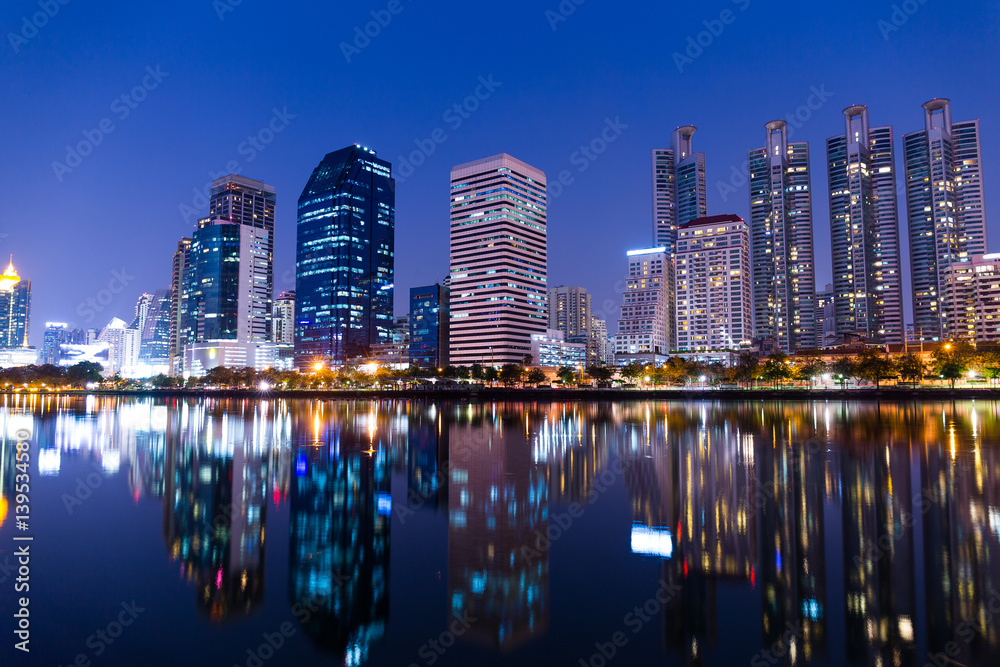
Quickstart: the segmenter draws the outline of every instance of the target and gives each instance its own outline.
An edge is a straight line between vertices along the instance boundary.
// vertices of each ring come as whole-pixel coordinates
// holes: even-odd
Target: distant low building
[[[558,367],[567,366],[575,368],[587,366],[587,345],[583,343],[572,343],[566,341],[562,331],[550,329],[544,334],[531,334],[531,353],[533,365],[543,367]]]

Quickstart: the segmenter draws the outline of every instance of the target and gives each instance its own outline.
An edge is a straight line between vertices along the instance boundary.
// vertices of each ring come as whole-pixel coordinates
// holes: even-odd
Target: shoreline
[[[775,389],[704,389],[696,388],[674,389],[518,389],[496,388],[472,389],[448,389],[308,390],[279,390],[235,389],[223,390],[177,389],[110,390],[4,391],[0,393],[10,396],[106,396],[192,398],[284,399],[411,399],[497,401],[615,401],[650,400],[677,401],[751,401],[806,400],[870,401],[875,400],[910,401],[966,400],[978,399],[1000,400],[1000,388],[905,388],[888,387],[879,389],[817,389],[797,388]]]

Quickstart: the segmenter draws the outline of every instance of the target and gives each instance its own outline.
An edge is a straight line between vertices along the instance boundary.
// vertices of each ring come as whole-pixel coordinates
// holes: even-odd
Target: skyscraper
[[[431,286],[410,288],[409,328],[409,365],[424,368],[442,368],[449,365],[448,353],[450,316],[449,303],[449,288],[436,284]]]
[[[676,349],[676,308],[675,281],[672,262],[676,248],[678,227],[693,220],[707,216],[706,162],[704,153],[693,152],[693,135],[698,128],[692,126],[684,126],[676,129],[671,136],[671,149],[652,149],[652,180],[654,225],[653,232],[653,246],[664,248],[671,262],[667,267],[667,349]]]
[[[896,190],[893,130],[891,126],[870,128],[867,106],[855,105],[844,110],[845,134],[827,139],[827,152],[830,201],[833,268],[837,334],[860,333],[877,343],[898,344],[904,341],[898,209]]]
[[[924,340],[940,340],[947,325],[946,319],[960,317],[955,305],[945,302],[943,281],[953,263],[969,261],[972,256],[986,254],[987,245],[979,120],[952,122],[949,99],[935,99],[923,104],[925,128],[903,136],[913,295],[914,324],[918,335]]]
[[[547,229],[546,178],[543,172],[507,154],[501,154],[453,167],[451,174],[451,216],[450,255],[451,302],[450,363],[456,365],[520,363],[531,350],[531,334],[547,332]]]
[[[652,179],[654,223],[653,240],[654,247],[665,247],[669,255],[673,253],[678,227],[694,219],[707,216],[706,162],[704,153],[694,153],[692,136],[698,128],[691,126],[684,126],[676,129],[671,136],[671,147],[667,149],[652,149]]]
[[[675,265],[677,290],[676,294],[677,350],[684,351],[739,350],[744,344],[749,347],[752,325],[749,238],[749,227],[737,215],[722,215],[696,219],[679,227]]]
[[[156,290],[155,292],[142,294],[136,304],[136,316],[129,328],[137,329],[140,333],[139,363],[155,367],[150,372],[161,372],[164,367],[169,367],[170,319],[171,298],[169,290]]]
[[[772,340],[776,349],[791,352],[816,347],[814,299],[815,283],[809,151],[808,142],[788,142],[787,122],[778,120],[766,124],[766,143],[764,147],[749,151],[751,228],[751,255],[753,286],[753,326],[755,338]]]
[[[658,364],[666,362],[669,343],[667,326],[668,318],[667,277],[671,260],[664,247],[628,251],[629,266],[617,334],[614,340],[615,364],[624,365],[634,362]]]
[[[294,344],[295,310],[295,290],[283,292],[273,300],[272,317],[272,342],[279,344]]]
[[[365,357],[373,345],[391,340],[394,269],[395,186],[390,163],[377,157],[374,151],[356,144],[326,155],[313,172],[298,202],[295,362],[299,369],[309,368],[318,362],[344,366],[352,357]]]
[[[252,328],[241,332],[249,341],[262,342],[270,341],[271,307],[273,284],[273,255],[276,194],[274,188],[262,182],[235,175],[230,175],[214,181],[211,188],[210,217],[237,223],[253,231],[243,234],[244,244],[240,255],[241,271],[247,274],[249,280],[245,294],[249,297],[245,324]]]
[[[30,309],[30,298],[31,282],[20,277],[15,268],[11,257],[8,267],[0,277],[0,348],[28,348]]]
[[[560,286],[548,289],[548,329],[563,331],[567,339],[584,334],[591,328],[592,312],[591,296],[587,290],[581,287]]]
[[[181,329],[184,334],[184,372],[199,376],[214,367],[254,367],[260,370],[273,366],[275,349],[269,340],[270,299],[264,300],[258,286],[266,273],[262,253],[271,232],[267,229],[222,218],[206,218],[200,221],[192,239],[189,264],[185,281],[187,296],[186,311]]]
[[[186,317],[188,294],[186,281],[191,260],[191,238],[182,238],[173,256],[172,263],[169,344],[168,354],[170,374],[175,376],[183,371],[183,346],[188,338],[188,333],[184,329],[188,321]]]

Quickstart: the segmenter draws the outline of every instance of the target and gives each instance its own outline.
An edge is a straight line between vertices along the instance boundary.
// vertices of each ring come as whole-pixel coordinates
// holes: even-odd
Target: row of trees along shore
[[[47,365],[0,369],[0,387],[7,389],[29,388],[38,390],[98,386],[105,389],[177,388],[340,389],[408,387],[431,384],[449,386],[457,382],[509,387],[568,386],[605,386],[615,383],[645,387],[736,386],[745,388],[795,386],[813,387],[820,378],[844,386],[850,383],[880,386],[887,383],[914,385],[929,381],[954,387],[958,380],[993,383],[1000,378],[1000,352],[979,350],[964,341],[939,346],[926,364],[916,352],[892,355],[872,347],[852,356],[847,354],[827,364],[818,354],[790,357],[780,352],[762,358],[741,354],[735,364],[727,367],[720,363],[703,363],[676,356],[659,366],[635,363],[624,366],[559,367],[553,380],[548,372],[531,366],[530,354],[519,364],[507,364],[497,368],[478,364],[431,369],[411,368],[401,370],[365,365],[332,369],[320,367],[308,373],[293,371],[215,368],[202,377],[186,379],[164,375],[133,381],[122,377],[102,378],[100,365],[86,362],[67,368]]]

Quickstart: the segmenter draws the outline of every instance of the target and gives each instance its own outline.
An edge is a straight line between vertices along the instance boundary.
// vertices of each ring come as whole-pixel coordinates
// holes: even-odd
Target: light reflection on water
[[[390,547],[413,549],[412,518],[430,513],[447,517],[447,614],[438,621],[443,631],[462,618],[476,618],[455,640],[502,656],[519,649],[560,656],[566,665],[588,657],[602,636],[581,639],[578,649],[544,646],[553,624],[580,621],[553,617],[553,555],[572,531],[603,533],[587,515],[623,484],[632,526],[621,566],[631,554],[658,559],[662,583],[677,592],[656,614],[661,664],[721,664],[760,656],[767,664],[924,664],[928,654],[955,649],[948,657],[961,664],[992,664],[1000,653],[1000,406],[992,402],[894,403],[436,403],[428,401],[271,401],[8,397],[0,415],[4,437],[0,468],[4,505],[13,497],[13,433],[27,427],[37,448],[37,475],[59,478],[67,460],[87,460],[96,479],[126,476],[132,499],[162,502],[165,554],[196,594],[198,612],[208,622],[238,622],[266,605],[283,605],[299,622],[312,645],[346,665],[366,665],[408,619],[389,617],[390,600],[399,583],[391,577]],[[287,587],[277,600],[266,595],[267,555],[287,551]],[[756,646],[728,647],[726,620],[735,616],[755,626]],[[288,512],[287,534],[268,534],[268,512]],[[406,490],[392,489],[393,477],[406,480]],[[632,655],[616,664],[649,664]]]

